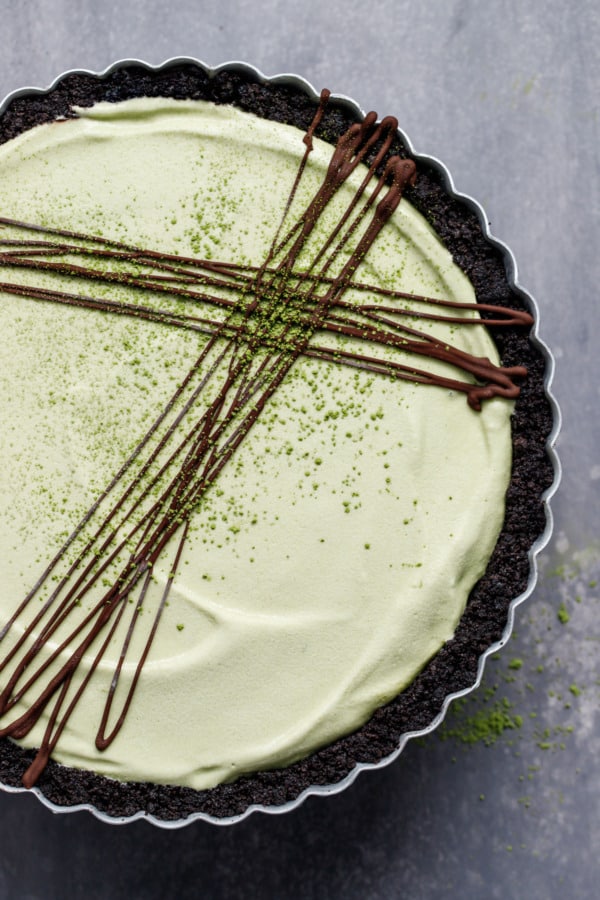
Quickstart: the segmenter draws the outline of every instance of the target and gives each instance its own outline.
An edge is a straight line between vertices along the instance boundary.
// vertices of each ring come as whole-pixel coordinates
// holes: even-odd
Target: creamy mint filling
[[[122,730],[104,751],[93,745],[130,617],[123,618],[52,754],[59,762],[119,778],[206,788],[248,772],[287,764],[361,725],[375,708],[397,694],[452,635],[471,588],[483,572],[501,526],[511,458],[510,403],[496,398],[474,413],[461,392],[410,383],[316,358],[300,357],[276,391],[258,421],[193,513],[184,553]],[[193,102],[143,99],[79,110],[79,118],[36,128],[0,148],[0,216],[88,234],[169,253],[260,267],[278,228],[304,149],[301,132],[228,108]],[[8,620],[46,566],[149,429],[208,341],[207,335],[177,326],[25,297],[0,291],[0,479],[0,625]],[[473,289],[422,217],[404,199],[354,279],[377,287],[472,303]],[[0,268],[0,280],[88,294],[188,314],[190,305],[183,298],[64,278],[50,272]],[[115,699],[115,710],[125,697],[173,564],[173,544],[156,565],[127,654]],[[497,362],[497,352],[485,328],[417,322],[417,326],[466,351]],[[317,140],[287,220],[292,222],[324,179],[332,148]],[[364,178],[359,169],[335,200],[301,259],[310,260]],[[3,656],[25,630],[56,584],[50,580],[0,643]],[[94,597],[85,598],[43,650],[47,660],[90,607]],[[72,679],[68,696],[74,696],[100,646],[98,638]],[[41,745],[51,705],[22,743]],[[0,725],[34,700],[40,686],[33,686]],[[418,358],[418,367],[446,373],[446,364]],[[332,337],[329,345],[356,349],[360,341]],[[397,351],[377,348],[368,351],[382,359],[398,359]],[[343,299],[364,304],[364,292],[349,288]],[[20,230],[4,226],[0,239],[13,239]],[[48,668],[56,672],[69,654],[61,653]],[[369,302],[390,305],[376,291]],[[197,314],[215,310],[198,303]],[[208,384],[202,403],[214,397]]]

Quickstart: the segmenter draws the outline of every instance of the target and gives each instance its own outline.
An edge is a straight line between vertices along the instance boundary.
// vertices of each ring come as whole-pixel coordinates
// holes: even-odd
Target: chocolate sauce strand
[[[140,528],[142,523],[126,534],[106,561],[105,555],[120,527],[128,520],[144,498],[154,487],[160,477],[189,441],[189,435],[154,477],[146,485],[141,495],[127,513],[122,522],[116,521],[111,532],[99,548],[95,548],[97,538],[112,521],[136,485],[130,484],[114,506],[94,538],[82,552],[67,574],[67,579],[75,574],[79,565],[86,555],[91,559],[67,594],[49,622],[42,630],[31,650],[23,658],[2,693],[0,710],[15,704],[59,654],[57,650],[15,696],[10,704],[8,699],[26,668],[34,659],[43,642],[52,636],[57,629],[103,574],[106,568],[117,556]],[[191,400],[186,405],[159,444],[157,448],[138,473],[136,481],[139,483],[153,461],[157,453],[176,432],[177,425],[181,423],[183,415],[191,409]],[[71,635],[66,643],[71,642],[95,616],[104,601],[98,604]],[[217,367],[214,363],[192,395],[192,400],[197,399]],[[60,584],[30,628],[34,627],[64,586]],[[105,560],[104,564],[94,572],[97,552]],[[222,361],[225,350],[216,359]],[[27,632],[21,639],[22,644],[26,638]],[[156,503],[150,513],[156,508]]]
[[[303,138],[303,142],[310,153],[313,149],[313,137],[316,129],[321,121],[331,94],[331,92],[325,88],[321,90],[318,107],[314,117],[306,133]]]
[[[178,570],[186,540],[188,535],[189,522],[185,522],[177,548],[174,563],[165,587],[156,613],[154,617],[151,630],[139,660],[125,701],[115,724],[109,735],[105,735],[105,730],[107,725],[125,656],[127,651],[130,632],[128,632],[127,643],[124,647],[112,680],[108,700],[105,706],[99,729],[97,733],[95,743],[98,750],[105,750],[114,739],[122,727],[133,698],[135,690],[153,642],[162,614],[167,603],[171,588]]]
[[[174,295],[187,301],[204,302],[229,308],[239,305],[239,284],[247,284],[250,276],[239,272],[234,282],[200,275],[193,277],[174,276],[167,281],[167,277],[156,283],[157,275],[152,280],[142,279],[131,273],[112,273],[63,264],[39,264],[28,258],[0,254],[0,268],[22,267],[55,271],[62,275],[85,276],[97,281],[126,283],[129,287],[145,291],[160,291],[166,295]],[[417,318],[463,325],[529,326],[533,324],[533,317],[525,311],[484,303],[463,303],[386,289],[353,281],[352,289],[384,297],[410,300],[417,303],[451,309],[474,310],[504,317],[497,319],[468,319],[424,312],[414,308],[385,308],[387,312]],[[143,306],[139,304],[127,304],[58,291],[48,291],[2,281],[0,288],[6,293],[100,309],[105,312],[114,312],[209,333],[212,329],[201,327],[215,325],[214,321],[202,316],[191,316]],[[192,290],[173,287],[179,283],[193,284],[199,283],[236,291],[238,299],[228,299],[219,295],[202,294]],[[295,274],[296,279],[310,283],[315,291],[320,284],[331,283],[332,278],[321,272],[315,276],[305,269]],[[352,304],[340,302],[336,304],[352,310],[383,309],[380,305]],[[247,272],[256,271],[256,267],[244,267]],[[266,273],[270,275],[279,273],[267,268]]]
[[[402,321],[404,316],[461,324],[484,324],[481,319],[389,306],[391,300],[410,299],[431,309],[471,310],[475,305],[405,294],[353,281],[358,269],[400,202],[406,185],[414,182],[416,171],[413,161],[388,156],[398,123],[390,117],[377,124],[374,112],[340,137],[323,180],[309,204],[281,237],[330,95],[325,90],[304,139],[306,148],[266,257],[259,267],[170,255],[88,235],[0,218],[0,224],[14,231],[45,235],[44,239],[0,237],[0,266],[6,270],[44,272],[49,281],[45,287],[0,281],[0,293],[77,307],[91,311],[132,316],[171,327],[192,329],[210,335],[198,358],[147,433],[53,559],[0,634],[1,641],[52,576],[59,581],[0,666],[13,665],[0,696],[0,716],[10,712],[34,687],[38,694],[14,720],[0,730],[0,736],[25,737],[53,700],[41,748],[22,780],[31,787],[42,772],[72,714],[122,625],[125,629],[96,737],[97,749],[107,748],[122,728],[153,643],[185,546],[192,517],[298,359],[304,356],[400,379],[464,391],[473,410],[491,396],[515,397],[519,390],[513,379],[526,373],[521,367],[503,368],[463,352]],[[365,159],[371,160],[363,178],[326,237],[300,270],[299,259],[333,198]],[[475,378],[476,382],[451,378],[414,367],[398,359],[383,359],[361,352],[361,344],[439,360]],[[117,713],[112,713],[124,667],[140,624],[139,606],[148,601],[157,604],[131,680]],[[116,301],[88,294],[88,284],[120,284],[164,301],[162,309],[142,303]],[[160,600],[149,600],[152,571],[166,557],[174,559]],[[489,305],[494,324],[531,324],[529,315]],[[348,288],[387,298],[387,305],[347,301],[343,298]],[[328,333],[353,339],[351,348],[321,346],[315,337]],[[96,654],[74,694],[69,698],[74,676],[87,652]],[[74,292],[49,287],[54,277],[74,282]],[[39,656],[50,638],[61,644],[39,663]],[[205,313],[202,306],[221,309],[222,320]],[[201,306],[197,315],[181,311],[189,303]],[[82,600],[92,601],[86,614],[76,614]],[[128,625],[124,615],[128,600],[135,600]],[[205,403],[208,386],[216,388],[209,403]],[[348,257],[341,267],[335,264],[343,251]],[[110,587],[101,591],[100,581],[109,577]],[[75,557],[70,563],[66,554],[75,546]],[[89,524],[93,534],[83,536]]]
[[[278,254],[278,243],[282,228],[291,208],[304,172],[309,156],[313,149],[313,138],[314,132],[321,120],[330,96],[330,91],[324,88],[321,92],[319,104],[312,121],[303,139],[306,148],[287,199],[280,221],[279,225],[271,243],[269,252],[263,266],[260,271],[264,271],[269,265],[274,256]],[[287,242],[287,240],[283,242],[284,247]]]
[[[21,612],[50,574],[61,555],[65,553],[75,536],[83,529],[102,501],[116,486],[132,463],[158,428],[188,385],[194,373],[199,367],[215,340],[215,335],[205,347],[194,365],[159,417],[116,476],[87,514],[21,605],[17,612]],[[34,629],[43,616],[58,596],[70,577],[76,572],[86,553],[90,553],[102,533],[113,519],[133,489],[134,485],[130,485],[111,510],[92,540],[78,557],[29,627]],[[137,480],[141,480],[151,464],[154,455],[160,451],[181,422],[183,417],[215,371],[225,351],[223,351],[204,376],[191,398],[163,437],[154,453],[138,473]],[[43,629],[36,642],[34,649],[51,635],[61,623],[62,611],[66,608],[68,614],[82,597],[75,592],[94,564],[96,559],[92,559],[59,608],[50,624]],[[0,665],[0,671],[26,640],[28,636],[26,632]],[[148,492],[153,488],[156,479],[152,479],[147,486],[141,497],[130,511],[129,516]],[[3,710],[9,685],[0,696],[0,714]],[[101,545],[99,553],[103,554],[111,543],[112,535]],[[4,635],[17,616],[13,616],[0,637]],[[103,567],[96,572],[95,581],[103,574]],[[119,552],[125,544],[124,540],[114,553]],[[13,676],[9,684],[12,688],[16,682]],[[118,523],[113,530],[113,536],[119,528]]]

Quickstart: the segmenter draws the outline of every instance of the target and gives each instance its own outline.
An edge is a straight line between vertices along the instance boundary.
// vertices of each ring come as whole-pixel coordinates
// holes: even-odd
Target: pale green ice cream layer
[[[510,403],[496,398],[474,413],[462,393],[409,383],[315,359],[300,358],[269,402],[267,408],[195,512],[185,554],[122,730],[106,751],[95,750],[94,741],[127,625],[125,619],[62,734],[53,756],[60,762],[118,778],[206,788],[248,772],[287,764],[353,730],[405,686],[453,633],[472,586],[484,570],[501,526],[511,458]],[[0,216],[93,234],[171,253],[260,265],[276,231],[304,149],[301,132],[229,108],[194,102],[145,99],[81,110],[79,118],[38,127],[0,148]],[[206,335],[157,323],[0,293],[0,626],[7,621],[51,559],[151,425],[206,343]],[[404,199],[356,275],[358,281],[460,301],[473,301],[472,287],[420,215]],[[124,697],[171,565],[172,553],[158,564],[116,695]],[[433,325],[432,331],[473,354],[497,361],[496,349],[484,328]],[[292,212],[299,211],[323,180],[332,147],[316,140]],[[0,644],[8,650],[49,595],[46,587]],[[365,173],[358,170],[332,206],[331,217],[342,210]],[[0,279],[49,284],[46,274],[5,270]],[[138,302],[140,297],[122,286],[96,286],[96,294]],[[39,747],[52,706],[22,743]],[[184,301],[147,295],[142,302],[179,311]],[[69,689],[73,695],[95,653],[90,651]],[[440,365],[418,358],[419,367],[440,370]],[[349,290],[343,299],[355,302],[364,296]],[[44,651],[47,659],[59,643],[58,637]],[[88,608],[85,600],[69,625]]]

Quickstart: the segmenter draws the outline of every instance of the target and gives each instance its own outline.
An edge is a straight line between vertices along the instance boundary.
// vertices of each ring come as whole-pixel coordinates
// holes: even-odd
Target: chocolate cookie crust
[[[485,574],[474,588],[453,639],[447,643],[400,696],[375,712],[370,721],[358,731],[284,769],[258,773],[203,792],[181,787],[121,782],[51,762],[37,784],[43,794],[59,807],[88,803],[109,816],[127,817],[143,811],[165,821],[180,820],[198,812],[217,818],[239,816],[252,804],[276,806],[294,799],[310,786],[336,784],[360,762],[375,763],[394,752],[403,733],[427,727],[439,712],[447,695],[469,687],[475,682],[480,655],[503,635],[511,601],[526,589],[529,573],[529,551],[546,527],[542,493],[552,484],[554,472],[545,446],[552,427],[552,412],[544,390],[545,359],[523,329],[491,330],[504,366],[523,365],[529,370],[513,414],[513,465],[503,529]],[[101,101],[117,102],[141,96],[207,100],[220,104],[231,104],[261,117],[307,129],[314,115],[317,101],[298,88],[282,84],[262,83],[250,72],[232,68],[210,77],[199,64],[183,63],[152,71],[142,66],[125,66],[103,77],[83,73],[67,75],[47,94],[28,94],[14,98],[0,117],[0,144],[30,128],[63,117],[73,117],[72,106],[89,106]],[[526,299],[509,284],[502,252],[487,240],[470,205],[448,194],[441,171],[416,157],[418,180],[405,196],[424,215],[473,284],[478,302],[499,304],[518,309],[528,308]],[[7,785],[20,786],[22,773],[33,758],[35,751],[24,750],[6,739],[0,742],[0,777]],[[315,134],[333,144],[357,118],[343,102],[331,101]],[[390,149],[390,155],[411,156],[399,136]]]

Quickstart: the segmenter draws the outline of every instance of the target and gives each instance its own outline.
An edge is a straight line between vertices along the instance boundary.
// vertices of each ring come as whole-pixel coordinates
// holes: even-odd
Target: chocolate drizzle
[[[514,379],[527,375],[523,366],[503,367],[473,356],[405,323],[407,317],[471,326],[482,324],[482,319],[443,314],[475,307],[490,314],[489,325],[530,325],[529,314],[489,304],[481,306],[410,295],[353,281],[358,267],[399,204],[405,188],[415,180],[415,163],[389,154],[398,123],[390,117],[377,124],[374,112],[348,129],[338,142],[323,182],[301,216],[281,236],[312,146],[312,137],[329,97],[326,91],[305,137],[306,149],[279,226],[263,265],[252,267],[172,256],[86,235],[0,218],[0,223],[25,236],[0,241],[0,266],[8,269],[30,269],[90,283],[121,284],[129,288],[186,301],[190,314],[84,294],[1,281],[0,292],[159,322],[167,326],[193,329],[209,336],[193,367],[135,450],[74,531],[0,633],[0,642],[53,575],[59,580],[35,617],[0,664],[9,677],[0,694],[0,716],[7,716],[29,690],[40,691],[24,713],[0,729],[0,737],[22,738],[33,728],[48,705],[53,703],[42,745],[22,780],[26,787],[36,783],[72,714],[133,600],[133,607],[96,737],[97,749],[106,749],[122,727],[181,560],[192,516],[299,357],[307,356],[392,377],[462,391],[474,411],[493,396],[515,398],[520,391]],[[157,607],[125,699],[113,715],[121,674],[158,559],[170,558],[170,575]],[[362,162],[369,168],[343,215],[308,265],[298,261],[330,201]],[[70,619],[83,598],[93,598],[92,605],[60,645],[39,665],[39,652]],[[433,373],[406,363],[403,354],[430,357],[466,374],[467,379]],[[343,299],[348,288],[386,299],[384,303],[349,303]],[[382,359],[356,346],[392,348],[402,359]],[[79,684],[74,682],[82,657],[95,649],[94,661]],[[350,346],[319,343],[328,334],[352,340]],[[208,316],[193,312],[198,304],[209,304],[216,312]],[[405,310],[393,302],[409,297],[418,307]],[[344,250],[347,259],[336,275],[334,265]],[[213,399],[205,403],[208,384],[217,386]],[[69,564],[67,551],[80,547]]]

